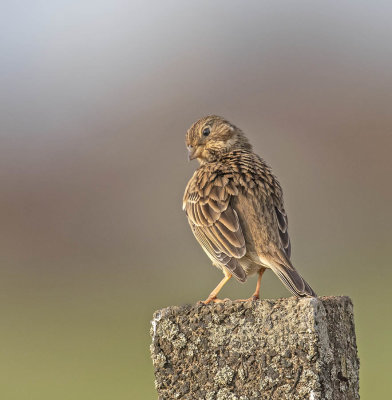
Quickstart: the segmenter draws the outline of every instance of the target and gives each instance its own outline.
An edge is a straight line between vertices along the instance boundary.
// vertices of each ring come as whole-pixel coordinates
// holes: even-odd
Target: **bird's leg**
[[[258,280],[257,278],[257,283],[255,291],[251,299],[256,300],[258,300],[260,298],[259,295],[260,291],[261,283],[262,276],[265,270],[265,268],[263,268],[259,271]]]
[[[229,281],[232,276],[225,268],[224,271],[225,276],[221,281],[210,294],[206,300],[201,302],[208,305],[210,302],[219,303],[217,302],[222,302],[222,300],[216,298],[216,297],[225,284]]]
[[[258,300],[259,299],[259,295],[261,283],[262,276],[265,270],[265,268],[262,268],[259,272],[257,283],[255,291],[251,297],[247,299],[238,299],[237,301],[243,302],[248,301]]]

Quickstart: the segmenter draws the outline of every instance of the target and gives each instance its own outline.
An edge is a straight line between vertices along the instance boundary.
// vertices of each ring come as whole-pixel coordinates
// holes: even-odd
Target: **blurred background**
[[[182,1],[148,2],[111,0],[91,1],[21,1],[1,2],[0,101],[0,236],[0,297],[1,327],[0,398],[10,400],[56,400],[156,399],[152,367],[149,356],[149,328],[153,311],[171,305],[193,303],[206,297],[221,278],[192,235],[181,207],[183,189],[198,163],[187,163],[184,136],[191,123],[209,113],[221,114],[245,131],[257,151],[273,168],[284,189],[295,264],[320,295],[349,295],[353,299],[361,369],[361,398],[386,398],[389,394],[391,347],[391,288],[392,190],[391,186],[392,106],[392,4],[386,1],[292,2]],[[271,272],[263,277],[262,296],[268,299],[290,295]],[[222,296],[234,299],[252,294],[256,278],[242,285],[232,280],[222,291]]]

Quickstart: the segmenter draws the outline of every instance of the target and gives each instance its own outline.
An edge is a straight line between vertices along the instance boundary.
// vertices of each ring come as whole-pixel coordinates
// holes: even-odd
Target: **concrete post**
[[[151,352],[155,373],[155,382],[160,400],[182,399],[187,400],[257,400],[262,399],[353,400],[359,399],[359,362],[357,354],[352,302],[348,297],[292,298],[243,302],[226,301],[218,304],[175,307],[169,307],[154,313],[151,330],[152,341]]]

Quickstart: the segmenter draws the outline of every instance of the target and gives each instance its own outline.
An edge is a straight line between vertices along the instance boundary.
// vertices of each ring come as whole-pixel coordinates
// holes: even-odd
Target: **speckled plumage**
[[[291,292],[297,296],[315,296],[314,292],[294,268],[290,261],[291,247],[289,238],[287,217],[283,204],[283,193],[280,185],[270,168],[259,156],[252,152],[252,148],[242,131],[221,117],[215,116],[208,116],[196,122],[187,132],[186,142],[191,159],[196,158],[201,163],[186,187],[182,206],[186,212],[190,226],[196,238],[215,266],[223,270],[228,280],[232,274],[243,283],[248,276],[257,272],[261,275],[265,268],[271,268]],[[211,294],[207,302],[214,300],[219,289]]]

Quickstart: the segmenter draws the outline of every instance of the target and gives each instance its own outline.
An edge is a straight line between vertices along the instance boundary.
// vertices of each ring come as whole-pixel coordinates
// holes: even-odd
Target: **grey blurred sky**
[[[222,114],[240,126],[250,137],[256,150],[270,162],[283,183],[290,217],[294,246],[316,248],[327,257],[330,250],[324,248],[325,239],[334,246],[357,246],[359,239],[372,245],[389,246],[390,226],[385,224],[391,199],[390,172],[392,82],[391,7],[389,2],[268,2],[204,1],[194,2],[52,1],[21,2],[3,2],[1,14],[1,112],[2,252],[6,265],[55,267],[56,263],[94,264],[118,258],[118,262],[153,265],[165,249],[171,254],[164,263],[183,262],[192,245],[175,246],[185,236],[192,243],[180,205],[183,188],[195,165],[186,165],[183,135],[193,121],[208,113]],[[148,260],[142,255],[146,250],[150,256]]]

